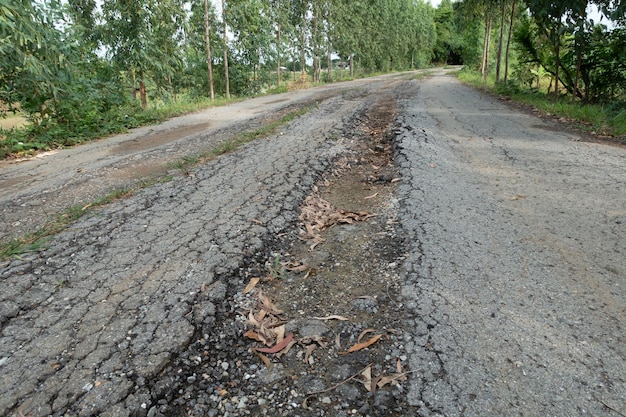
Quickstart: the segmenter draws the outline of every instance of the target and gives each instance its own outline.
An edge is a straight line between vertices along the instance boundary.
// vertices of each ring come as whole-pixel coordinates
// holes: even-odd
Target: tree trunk
[[[505,0],[501,0],[501,21],[499,37],[498,44],[497,52],[496,75],[496,82],[500,82],[501,77],[500,72],[501,74],[501,65],[504,34],[506,4]]]
[[[141,106],[144,109],[148,108],[147,107],[147,96],[146,89],[143,77],[143,71],[140,71],[138,75],[139,75],[139,90],[140,94]]]
[[[130,71],[131,75],[132,92],[133,102],[136,102],[137,98],[137,94],[136,83],[135,70],[133,69]]]
[[[331,58],[332,50],[331,31],[330,27],[332,19],[332,1],[329,0],[328,9],[328,22],[327,41],[328,45],[327,54],[327,59],[328,71],[327,82],[332,82],[332,56]]]
[[[510,21],[508,33],[507,38],[507,42],[505,56],[505,65],[504,82],[506,83],[508,79],[509,59],[510,44],[511,42],[514,23],[515,14],[516,6],[516,0],[513,0],[512,4]]]
[[[555,42],[556,40],[555,49],[555,82],[554,101],[557,102],[559,95],[559,78],[560,56],[560,33],[561,25],[560,20],[557,26],[557,31],[555,35]]]
[[[354,77],[354,54],[351,54],[350,57],[350,74],[351,78]]]
[[[484,79],[486,80],[488,76],[489,70],[489,51],[490,47],[491,27],[492,19],[490,13],[486,11],[485,18],[485,33],[484,38],[483,53],[481,65],[481,73]]]
[[[281,42],[281,29],[280,22],[277,26],[277,87],[280,88],[281,82],[281,70],[280,66],[281,62],[280,58],[281,52],[280,44]]]
[[[306,20],[306,16],[304,15],[303,14],[302,21],[301,45],[301,73],[302,75],[306,74],[306,26],[305,24]]]
[[[229,78],[228,52],[227,39],[227,35],[226,12],[226,7],[225,0],[222,0],[222,15],[224,26],[223,42],[224,52],[225,81],[226,97],[228,99],[230,99]]]
[[[209,14],[208,4],[208,0],[204,0],[205,12],[205,38],[207,57],[208,74],[210,90],[210,99],[213,101],[215,97],[214,92],[213,72],[212,65],[212,61],[210,45]]]

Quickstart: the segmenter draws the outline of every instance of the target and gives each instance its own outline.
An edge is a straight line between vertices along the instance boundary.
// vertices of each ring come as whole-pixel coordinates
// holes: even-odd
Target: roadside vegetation
[[[0,159],[53,148],[69,146],[238,98],[274,93],[375,74],[415,69],[441,64],[462,64],[513,97],[537,100],[541,95],[552,96],[556,108],[570,109],[572,103],[582,103],[586,113],[599,106],[607,112],[602,116],[590,116],[594,127],[621,134],[626,116],[626,3],[607,0],[482,0],[442,1],[437,8],[418,0],[195,0],[113,0],[100,3],[93,0],[43,0],[35,2],[0,2],[0,117],[19,115],[18,124],[6,122],[0,130]]]

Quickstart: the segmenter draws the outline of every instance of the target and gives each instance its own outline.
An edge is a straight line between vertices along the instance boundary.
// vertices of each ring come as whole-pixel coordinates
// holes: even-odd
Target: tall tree
[[[223,31],[223,49],[225,78],[225,82],[226,98],[230,99],[230,87],[229,74],[228,53],[227,30],[226,4],[226,0],[222,0],[222,9]]]
[[[210,91],[210,99],[213,101],[215,98],[214,88],[213,73],[212,60],[210,40],[210,34],[209,11],[209,4],[208,0],[204,0],[204,17],[205,37],[206,53],[207,59],[208,79]]]

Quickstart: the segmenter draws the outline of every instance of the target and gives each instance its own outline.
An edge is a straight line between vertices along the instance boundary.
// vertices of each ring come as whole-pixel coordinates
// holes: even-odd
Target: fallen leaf
[[[363,377],[360,381],[364,386],[368,392],[371,392],[372,386],[372,379],[371,375],[372,369],[371,365],[367,367],[361,373],[362,378]]]
[[[255,350],[255,352],[260,359],[261,359],[266,366],[268,370],[268,372],[272,370],[273,366],[273,365],[270,360],[266,356]]]
[[[396,183],[397,182],[402,181],[402,178],[398,177],[397,178],[393,178],[390,182],[392,183]]]
[[[276,335],[276,341],[277,343],[281,343],[284,339],[285,335],[285,325],[281,325],[273,329],[273,330]]]
[[[337,315],[328,315],[330,316],[320,317],[312,317],[312,319],[320,320],[325,321],[330,320],[349,321],[349,319],[345,317]]]
[[[338,349],[340,350],[342,349],[341,342],[341,334],[339,333],[338,332],[335,339],[335,343]]]
[[[376,342],[381,338],[382,334],[378,334],[367,341],[362,343],[358,343],[349,348],[347,352],[352,353],[366,348],[370,346]]]
[[[295,344],[297,344],[298,343],[294,340],[292,340],[284,349],[279,352],[276,353],[276,357],[279,358],[283,356],[284,355],[288,354],[288,353]]]
[[[299,264],[301,265],[297,265],[285,268],[289,271],[300,273],[305,271],[308,269],[309,269],[307,265],[303,264]]]
[[[369,196],[364,197],[364,199],[371,199],[377,196],[379,194],[378,192],[374,194]]]
[[[313,363],[309,363],[309,359],[311,354],[316,347],[316,345],[312,344],[307,347],[307,348],[303,361],[306,365],[308,362],[310,366]]]
[[[518,196],[514,196],[510,198],[510,201],[515,201],[519,200],[524,199],[527,197],[523,195],[516,195]]]
[[[376,330],[372,328],[368,328],[368,329],[363,330],[359,335],[356,341],[360,343],[362,339],[366,334],[375,332]]]
[[[403,380],[403,381],[407,379],[406,374],[407,373],[401,373],[399,374],[394,374],[387,376],[381,377],[377,382],[378,389],[379,388],[381,388],[388,384],[399,380]]]
[[[303,277],[303,279],[307,279],[309,276],[314,275],[317,273],[317,269],[315,268],[311,268]]]
[[[279,343],[272,347],[268,348],[254,348],[255,351],[264,353],[273,354],[279,352],[285,348],[286,348],[293,338],[293,334],[289,333],[283,340],[281,343]]]
[[[255,224],[263,225],[263,222],[260,220],[256,218],[255,218],[251,220],[253,221],[251,222],[257,223]]]
[[[243,294],[246,294],[253,290],[260,280],[260,278],[258,277],[253,277],[255,278],[251,278],[249,282],[245,288],[243,292]]]
[[[243,336],[257,341],[265,343],[265,339],[263,338],[257,333],[250,329],[250,330],[247,331]]]

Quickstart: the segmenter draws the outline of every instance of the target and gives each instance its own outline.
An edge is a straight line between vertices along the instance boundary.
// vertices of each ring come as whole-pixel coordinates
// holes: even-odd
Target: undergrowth
[[[524,89],[514,82],[496,84],[492,76],[485,81],[479,73],[465,69],[457,73],[460,80],[467,84],[496,94],[508,97],[514,101],[530,106],[544,113],[561,117],[577,122],[579,128],[591,133],[620,138],[622,143],[626,143],[626,103],[604,104],[587,104],[572,100],[570,96],[563,95],[556,103],[554,97],[536,89]]]

